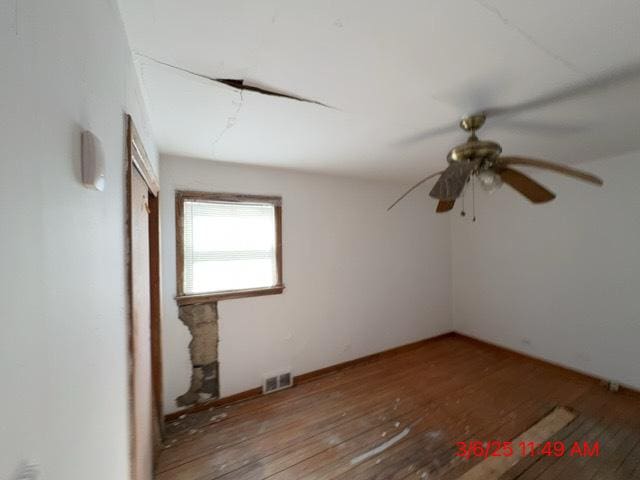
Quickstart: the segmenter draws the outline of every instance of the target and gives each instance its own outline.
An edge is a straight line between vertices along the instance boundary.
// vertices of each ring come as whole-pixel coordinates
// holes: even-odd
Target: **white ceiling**
[[[461,130],[439,135],[408,145],[397,142],[421,131],[455,124],[463,114],[488,108],[518,104],[599,78],[626,67],[636,72],[607,87],[519,114],[492,118],[479,136],[499,141],[506,153],[524,154],[567,163],[577,163],[640,148],[640,0],[474,0],[330,1],[312,0],[121,0],[121,7],[149,105],[153,127],[161,152],[218,160],[408,181],[443,167],[448,149],[466,139]],[[335,109],[237,90],[167,66],[163,63],[215,78],[237,78],[332,105]]]

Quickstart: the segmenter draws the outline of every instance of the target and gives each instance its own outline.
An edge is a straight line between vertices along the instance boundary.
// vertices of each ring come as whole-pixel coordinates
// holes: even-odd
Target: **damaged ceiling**
[[[504,151],[575,164],[640,148],[640,0],[569,0],[541,3],[532,0],[396,1],[355,0],[347,2],[288,0],[223,1],[207,0],[121,0],[121,9],[148,102],[154,132],[162,152],[203,158],[409,182],[443,166],[448,149],[466,139],[462,132],[451,128],[463,114],[486,110],[495,112],[480,135],[501,142]]]

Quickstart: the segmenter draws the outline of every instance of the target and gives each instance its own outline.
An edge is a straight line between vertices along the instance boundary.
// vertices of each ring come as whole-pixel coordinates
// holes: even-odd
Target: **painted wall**
[[[187,391],[190,374],[188,350],[189,333],[177,317],[175,267],[174,189],[282,195],[283,199],[284,280],[287,287],[285,294],[219,302],[221,395],[226,396],[261,385],[263,374],[287,368],[299,374],[432,336],[450,330],[450,220],[424,211],[433,206],[423,190],[387,214],[386,208],[406,186],[253,167],[234,166],[202,160],[162,156],[161,161],[164,296],[163,343],[166,411],[176,411],[175,397]]]
[[[124,30],[115,3],[107,0],[5,1],[0,3],[0,229],[2,240],[0,267],[0,376],[3,382],[0,397],[0,479],[17,478],[20,462],[35,462],[46,480],[125,479],[129,476],[127,382],[127,348],[125,295],[124,112],[132,112],[144,138],[150,138]],[[106,155],[106,190],[102,193],[85,189],[80,182],[80,131],[89,128],[102,140]]]
[[[601,377],[613,379],[640,389],[640,247],[640,151],[617,157],[579,165],[603,178],[605,185],[600,189],[556,175],[536,172],[532,175],[557,194],[557,198],[549,204],[534,206],[506,186],[492,195],[478,195],[476,224],[457,216],[452,220],[453,242],[452,270],[453,278],[453,314],[455,329],[464,333]]]

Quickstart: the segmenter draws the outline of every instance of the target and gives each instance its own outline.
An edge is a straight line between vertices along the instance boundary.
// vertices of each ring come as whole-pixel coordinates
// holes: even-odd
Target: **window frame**
[[[177,294],[176,299],[178,305],[186,305],[231,299],[278,294],[282,293],[285,288],[283,280],[282,229],[282,198],[278,196],[253,195],[243,194],[176,190],[175,199],[176,261]],[[274,206],[275,226],[275,255],[277,275],[277,282],[274,286],[257,288],[229,290],[225,291],[190,294],[184,292],[184,201],[195,201],[216,203],[220,202],[231,203],[253,203],[270,204]]]

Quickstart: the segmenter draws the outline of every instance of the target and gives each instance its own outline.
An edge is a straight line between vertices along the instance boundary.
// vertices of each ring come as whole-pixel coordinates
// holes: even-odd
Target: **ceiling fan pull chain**
[[[472,221],[475,222],[476,222],[475,202],[476,195],[475,194],[475,176],[473,176],[471,181],[472,183],[472,205],[473,217]]]
[[[466,215],[465,208],[465,198],[466,188],[464,188],[462,194],[462,207],[460,215],[463,217]]]

